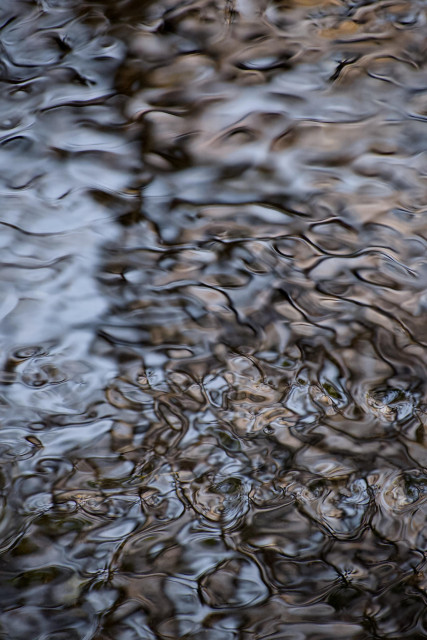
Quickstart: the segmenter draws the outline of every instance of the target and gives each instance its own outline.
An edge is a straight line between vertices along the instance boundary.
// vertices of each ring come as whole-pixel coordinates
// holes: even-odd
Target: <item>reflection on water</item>
[[[172,640],[180,638],[211,640],[427,639],[426,515],[427,507],[426,289],[427,9],[425,0],[235,0],[140,1],[4,0],[1,4],[0,182],[1,496],[0,543],[0,637],[15,640]]]

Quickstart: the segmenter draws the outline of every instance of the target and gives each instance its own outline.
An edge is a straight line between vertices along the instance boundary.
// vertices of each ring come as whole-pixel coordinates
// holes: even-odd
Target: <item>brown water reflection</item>
[[[213,640],[427,639],[425,554],[427,493],[426,298],[426,1],[204,0],[141,2],[137,1],[5,0],[1,4],[0,185],[0,337],[2,348],[1,395],[0,638],[15,640],[165,640],[179,638]]]

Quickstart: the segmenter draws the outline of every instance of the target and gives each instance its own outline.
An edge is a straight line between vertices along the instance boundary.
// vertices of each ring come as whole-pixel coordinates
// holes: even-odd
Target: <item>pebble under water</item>
[[[413,0],[2,0],[0,8],[0,385],[0,640],[427,640],[427,314],[427,1]]]

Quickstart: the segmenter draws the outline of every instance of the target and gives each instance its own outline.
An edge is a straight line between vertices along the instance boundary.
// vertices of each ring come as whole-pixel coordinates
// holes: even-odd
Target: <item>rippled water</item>
[[[331,640],[427,638],[426,512],[427,508],[426,393],[427,311],[427,5],[425,0],[235,0],[86,0],[2,0],[0,10],[0,239],[1,397],[0,638],[15,640]]]

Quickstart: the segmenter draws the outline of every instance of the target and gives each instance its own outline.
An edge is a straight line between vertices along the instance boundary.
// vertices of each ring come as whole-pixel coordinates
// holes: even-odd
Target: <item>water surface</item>
[[[427,10],[426,1],[274,0],[163,0],[153,1],[2,0],[0,11],[0,339],[1,343],[0,402],[0,637],[12,640],[349,640],[427,638],[426,512],[427,508],[426,396]]]

